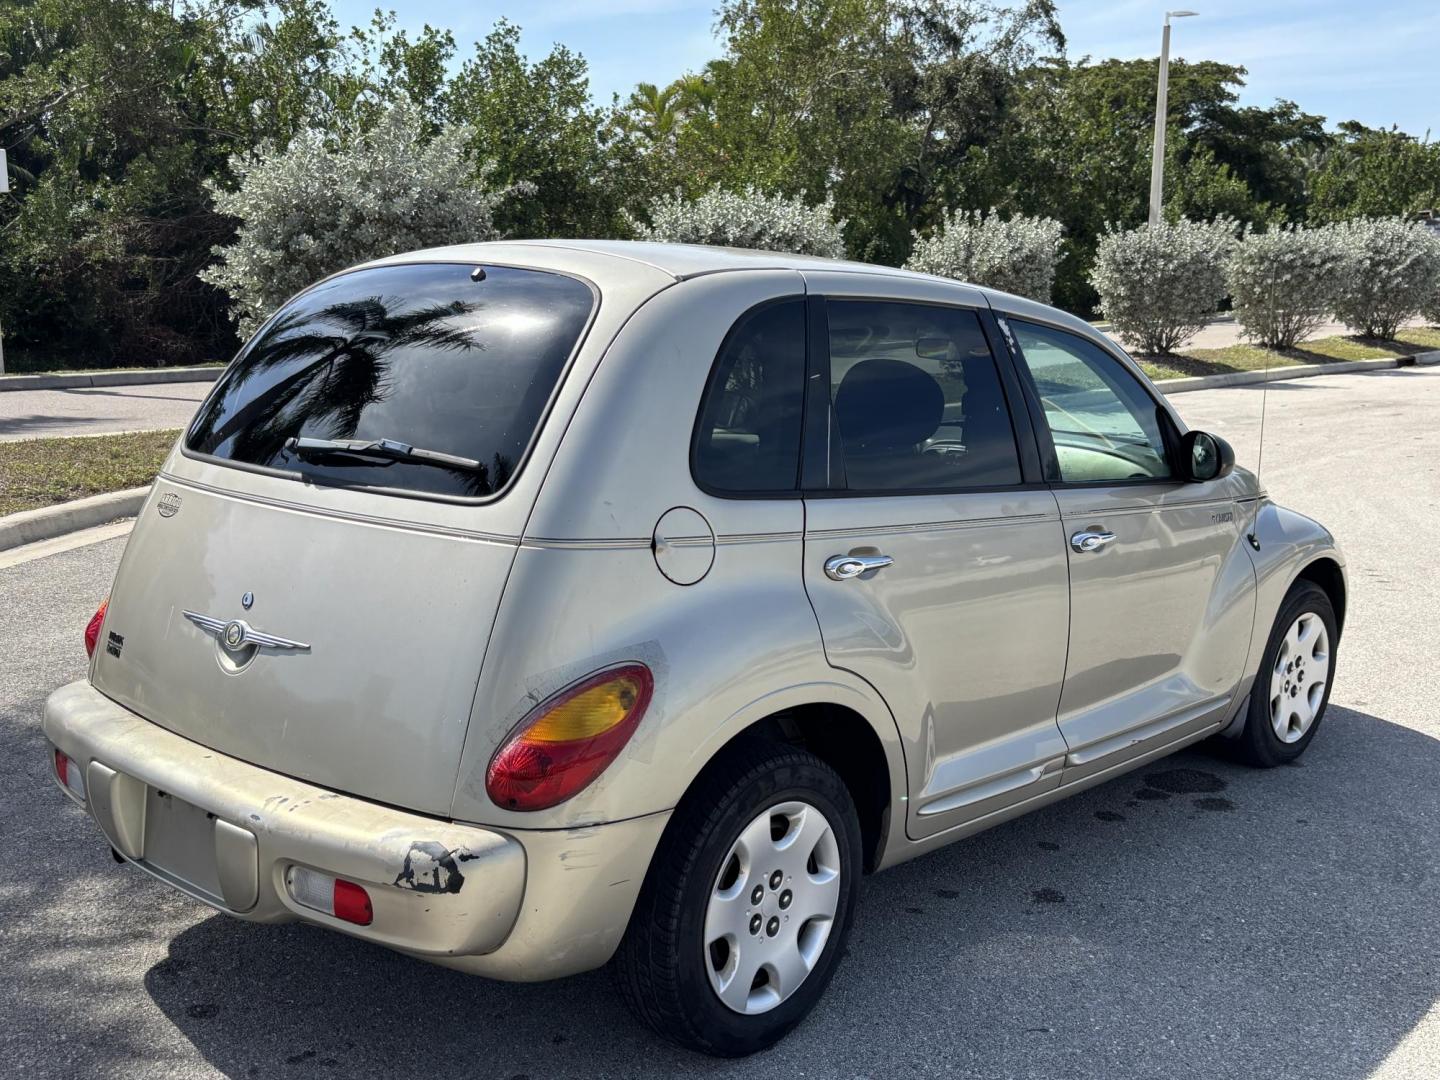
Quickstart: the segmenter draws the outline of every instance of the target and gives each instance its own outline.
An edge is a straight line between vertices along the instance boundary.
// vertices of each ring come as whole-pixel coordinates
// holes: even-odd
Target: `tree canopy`
[[[303,143],[309,153],[345,154],[399,105],[418,118],[421,142],[464,131],[464,169],[487,188],[528,191],[494,206],[494,228],[518,236],[629,236],[658,196],[753,192],[832,209],[851,257],[897,265],[962,212],[1056,219],[1064,228],[1054,301],[1084,314],[1096,305],[1089,273],[1106,226],[1135,226],[1146,216],[1156,61],[1068,58],[1054,0],[723,0],[716,15],[717,59],[671,83],[642,82],[609,104],[593,100],[585,58],[560,44],[538,57],[522,50],[520,27],[503,20],[466,53],[444,27],[408,33],[381,12],[365,27],[342,29],[323,0],[11,0],[0,8],[0,144],[10,152],[12,194],[0,197],[0,316],[11,357],[47,362],[170,362],[226,356],[236,346],[236,315],[213,267],[216,249],[233,245],[241,221],[226,211],[241,179],[234,163]],[[1246,71],[1220,58],[1171,64],[1165,205],[1168,219],[1231,217],[1255,228],[1407,213],[1440,205],[1440,146],[1398,131],[1370,129],[1340,117],[1335,127],[1291,101],[1240,106]]]

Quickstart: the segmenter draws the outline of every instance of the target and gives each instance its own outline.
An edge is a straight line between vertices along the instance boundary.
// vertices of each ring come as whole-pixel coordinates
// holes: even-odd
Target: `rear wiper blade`
[[[432,465],[474,472],[484,471],[484,465],[477,460],[413,446],[393,439],[383,438],[374,440],[330,439],[291,437],[284,444],[285,450],[302,458],[345,457],[379,459],[389,462],[401,462]]]

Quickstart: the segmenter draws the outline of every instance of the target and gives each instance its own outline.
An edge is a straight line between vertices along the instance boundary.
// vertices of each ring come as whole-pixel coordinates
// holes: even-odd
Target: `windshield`
[[[263,329],[235,361],[197,414],[185,444],[191,451],[231,461],[286,471],[317,482],[378,487],[417,493],[469,497],[490,496],[504,489],[523,457],[595,303],[591,289],[577,279],[541,271],[453,264],[415,264],[374,268],[342,275],[300,295]],[[479,464],[465,468],[389,454],[351,456],[297,453],[291,439],[392,440]]]

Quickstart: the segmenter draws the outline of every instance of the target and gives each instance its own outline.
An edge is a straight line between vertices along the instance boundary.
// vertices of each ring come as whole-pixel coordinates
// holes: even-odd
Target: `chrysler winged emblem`
[[[184,609],[183,616],[206,632],[217,638],[227,649],[238,650],[248,646],[291,651],[310,651],[309,644],[257,631],[244,620],[240,619],[226,621]]]

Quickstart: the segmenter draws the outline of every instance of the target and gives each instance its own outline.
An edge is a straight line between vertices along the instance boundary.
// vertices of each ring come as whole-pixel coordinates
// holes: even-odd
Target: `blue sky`
[[[1431,130],[1440,138],[1440,65],[1436,61],[1436,42],[1440,40],[1440,5],[1431,0],[1185,0],[1201,17],[1177,20],[1172,35],[1172,55],[1192,59],[1213,59],[1245,66],[1249,72],[1244,103],[1267,105],[1282,96],[1331,120],[1356,119],[1373,126],[1395,125],[1419,137]],[[719,54],[713,31],[715,0],[537,0],[459,4],[437,0],[381,1],[380,6],[397,9],[401,25],[417,29],[426,22],[453,30],[463,55],[502,15],[523,28],[522,47],[532,56],[544,55],[554,42],[563,42],[589,61],[595,98],[608,103],[612,91],[624,95],[640,80],[663,83]],[[1132,58],[1157,55],[1164,6],[1142,0],[1061,0],[1060,13],[1072,60],[1083,56]],[[368,21],[376,0],[332,0],[341,25]]]

